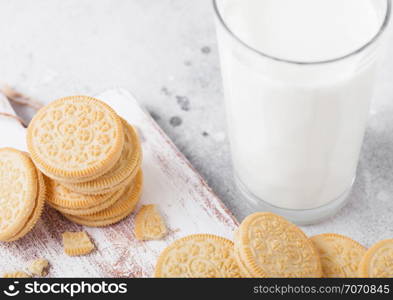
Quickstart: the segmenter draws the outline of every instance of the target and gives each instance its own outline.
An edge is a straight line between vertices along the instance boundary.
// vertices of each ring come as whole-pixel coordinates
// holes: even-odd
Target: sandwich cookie
[[[301,229],[279,216],[272,213],[262,212],[252,214],[245,218],[238,229],[237,236],[235,239],[238,263],[244,267],[242,267],[247,275],[254,277],[322,277],[322,267],[318,253],[314,245],[306,236]]]
[[[355,241],[348,237],[339,234],[329,233],[316,235],[310,238],[317,250],[320,256],[323,272],[323,277],[331,277],[335,278],[339,277],[343,278],[354,277],[358,277],[358,266],[367,249]]]
[[[32,229],[41,215],[45,197],[45,186],[42,175],[35,167],[27,153],[11,148],[2,148],[0,151],[0,241],[13,241],[22,237]]]
[[[375,244],[370,248],[367,251],[360,262],[359,269],[359,277],[376,278],[393,278],[393,239],[387,239],[379,242]]]
[[[32,159],[38,168],[47,176],[61,182],[79,182],[90,181],[102,175],[111,169],[119,159],[124,142],[124,131],[122,122],[113,109],[101,101],[91,97],[83,96],[74,96],[59,99],[42,108],[33,118],[27,130],[27,145]]]
[[[67,188],[78,193],[90,195],[101,194],[108,193],[126,186],[136,174],[141,164],[142,158],[142,154],[140,142],[136,130],[122,118],[125,134],[124,141],[124,145],[121,153],[120,158],[112,168],[112,169],[98,178],[94,179],[95,180],[79,183],[63,183]]]
[[[140,196],[142,191],[143,177],[141,169],[137,174],[132,185],[128,186],[125,190],[122,196],[111,206],[103,210],[93,214],[89,215],[79,216],[75,216],[68,214],[64,214],[65,217],[71,221],[81,225],[89,226],[94,227],[100,227],[110,225],[119,222],[133,212],[134,209],[140,198]]]
[[[155,277],[168,278],[220,278],[240,277],[240,270],[234,256],[234,245],[232,241],[222,237],[210,234],[194,234],[182,238],[169,245],[160,255],[157,262],[155,270]]]

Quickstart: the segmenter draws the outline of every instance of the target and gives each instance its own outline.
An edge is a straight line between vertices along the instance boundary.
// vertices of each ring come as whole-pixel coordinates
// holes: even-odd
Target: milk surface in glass
[[[338,199],[349,190],[355,177],[358,160],[372,96],[376,52],[374,44],[358,54],[348,55],[371,41],[378,33],[384,20],[375,5],[381,1],[367,0],[217,0],[216,4],[224,26],[218,24],[217,29],[232,155],[235,175],[240,184],[255,201],[261,200],[279,208],[300,210],[318,208]],[[347,54],[347,58],[337,59]]]

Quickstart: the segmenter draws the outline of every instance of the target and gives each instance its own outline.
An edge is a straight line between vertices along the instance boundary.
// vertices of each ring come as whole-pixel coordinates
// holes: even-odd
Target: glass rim
[[[274,56],[263,52],[251,46],[244,41],[232,31],[225,21],[222,15],[218,6],[217,2],[223,0],[212,0],[215,13],[216,16],[227,33],[235,40],[250,51],[266,58],[285,63],[299,65],[316,65],[337,62],[356,55],[366,49],[377,41],[387,27],[389,23],[391,14],[391,0],[386,0],[386,12],[382,23],[379,29],[373,37],[368,41],[360,47],[344,55],[330,59],[314,61],[300,61],[287,59]]]

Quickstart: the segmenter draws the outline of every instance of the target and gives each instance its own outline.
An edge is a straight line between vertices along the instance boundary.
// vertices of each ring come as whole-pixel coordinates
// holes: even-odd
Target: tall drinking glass
[[[376,63],[390,15],[391,0],[213,0],[215,12],[229,133],[235,178],[240,191],[256,210],[266,210],[278,213],[299,224],[313,223],[333,214],[344,205],[354,180],[373,91]]]

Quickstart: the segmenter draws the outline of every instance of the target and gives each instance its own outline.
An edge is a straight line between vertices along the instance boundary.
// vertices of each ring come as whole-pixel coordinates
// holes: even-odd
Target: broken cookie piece
[[[142,207],[136,216],[135,221],[135,235],[138,240],[155,240],[163,238],[167,233],[167,229],[162,217],[158,211],[155,205],[151,204],[152,205],[146,205]]]
[[[13,272],[10,272],[3,274],[3,278],[30,278],[31,276],[25,272],[21,271],[17,271]]]
[[[49,263],[48,260],[47,260],[43,258],[39,258],[31,262],[31,263],[28,267],[28,271],[34,276],[38,276],[43,277],[41,276],[46,276],[48,272]]]
[[[86,233],[87,232],[64,232],[62,235],[63,239],[63,243],[64,251],[67,255],[72,256],[79,256],[88,254],[92,252],[95,248],[94,244],[91,241],[89,237]]]

